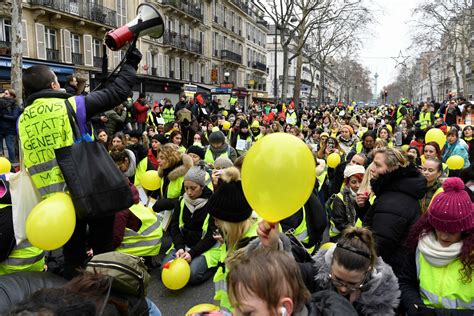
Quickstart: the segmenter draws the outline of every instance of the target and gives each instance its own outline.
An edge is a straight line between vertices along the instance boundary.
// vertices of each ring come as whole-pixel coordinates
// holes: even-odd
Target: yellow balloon
[[[11,165],[10,161],[6,158],[4,157],[0,157],[0,174],[5,174],[10,172],[11,170]]]
[[[458,155],[454,155],[454,156],[449,157],[446,162],[450,170],[458,170],[463,168],[464,166],[464,158]]]
[[[143,187],[147,190],[153,191],[159,189],[161,185],[161,179],[158,174],[159,173],[155,170],[149,170],[140,178],[140,182]]]
[[[277,222],[292,215],[303,206],[308,199],[314,187],[316,175],[316,171],[314,157],[307,145],[297,137],[284,133],[274,133],[266,136],[253,145],[247,153],[242,166],[242,185],[245,196],[252,208],[264,219],[270,222]]]
[[[339,154],[335,153],[331,153],[327,158],[327,163],[328,167],[332,168],[336,168],[340,163],[341,162],[341,158]]]
[[[402,145],[401,148],[403,151],[407,152],[410,146],[406,144],[404,145]]]
[[[197,305],[196,305],[187,311],[185,315],[188,316],[198,313],[208,312],[213,311],[218,311],[219,309],[219,307],[215,305],[211,304],[199,304]]]
[[[231,126],[230,122],[226,121],[225,120],[222,124],[222,129],[225,130],[229,130]]]
[[[328,250],[334,245],[336,244],[332,242],[328,242],[320,246],[320,249],[327,250]]]
[[[391,125],[386,125],[386,128],[390,131],[388,132],[393,133],[393,129]]]
[[[174,290],[178,290],[184,287],[188,282],[190,277],[191,271],[188,263],[185,259],[178,258],[168,262],[163,266],[162,275],[162,281],[165,286],[169,289]]]
[[[76,215],[72,200],[68,194],[64,193],[56,193],[42,201],[33,208],[26,221],[26,234],[29,241],[35,247],[45,250],[53,250],[61,247],[72,237],[76,223]]]
[[[432,128],[426,133],[425,138],[425,143],[427,143],[433,141],[439,144],[440,149],[444,149],[443,148],[446,142],[446,135],[440,129],[434,128]]]

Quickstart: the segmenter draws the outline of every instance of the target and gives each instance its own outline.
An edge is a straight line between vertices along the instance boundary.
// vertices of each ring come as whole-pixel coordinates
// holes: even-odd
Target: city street
[[[157,268],[151,273],[152,277],[148,290],[148,297],[158,306],[161,311],[163,316],[182,315],[192,307],[197,304],[210,303],[214,303],[213,299],[214,291],[214,284],[212,279],[198,286],[190,286],[178,291],[172,291],[164,287],[163,283],[161,281],[161,271]]]

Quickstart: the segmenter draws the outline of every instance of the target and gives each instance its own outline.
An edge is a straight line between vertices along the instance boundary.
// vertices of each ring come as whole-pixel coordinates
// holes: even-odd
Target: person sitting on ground
[[[358,315],[355,310],[348,301],[332,291],[321,291],[311,295],[304,285],[298,266],[294,259],[285,252],[261,248],[248,253],[240,251],[231,257],[229,261],[230,272],[227,277],[230,301],[235,310],[234,315],[251,315],[256,314],[264,316],[271,315],[301,316],[306,315]]]
[[[185,193],[178,201],[174,210],[170,225],[170,232],[174,247],[163,261],[165,263],[177,257],[185,260],[190,264],[191,274],[188,284],[199,284],[210,278],[214,274],[215,269],[208,267],[204,253],[213,247],[216,243],[213,234],[216,228],[214,223],[214,219],[210,217],[207,206],[208,200],[213,192],[207,187],[210,182],[210,176],[203,161],[199,164],[190,168],[184,177],[184,183]]]
[[[312,260],[298,261],[302,258],[296,256],[306,287],[313,293],[323,290],[333,290],[350,302],[360,315],[394,315],[399,303],[400,292],[397,279],[391,267],[378,256],[375,250],[375,242],[371,231],[366,228],[360,228],[348,227],[343,233],[337,244],[330,244],[326,247],[322,248],[313,256]],[[249,249],[261,246],[274,249],[278,249],[295,254],[300,252],[297,245],[288,242],[287,237],[278,233],[277,225],[262,221],[259,225],[257,231],[259,238],[258,242],[253,242],[249,245]]]
[[[412,228],[408,240],[411,251],[408,256],[400,277],[400,285],[402,292],[402,305],[408,311],[408,315],[472,315],[474,311],[474,286],[473,282],[474,260],[474,209],[470,197],[464,190],[464,184],[461,179],[454,177],[445,180],[443,184],[444,191],[434,198],[428,210]]]

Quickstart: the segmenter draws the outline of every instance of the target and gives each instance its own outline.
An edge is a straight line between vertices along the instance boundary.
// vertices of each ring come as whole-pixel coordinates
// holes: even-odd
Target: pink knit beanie
[[[468,230],[474,227],[474,212],[473,205],[467,192],[464,191],[464,183],[460,178],[454,177],[446,179],[443,183],[444,192],[439,193],[433,200],[428,211],[428,220],[433,227],[438,230],[449,233],[456,233]]]

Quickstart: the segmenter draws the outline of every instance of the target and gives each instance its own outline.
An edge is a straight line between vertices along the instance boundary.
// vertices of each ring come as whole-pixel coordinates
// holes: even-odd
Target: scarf
[[[125,149],[129,159],[129,165],[128,170],[123,174],[128,178],[129,178],[135,175],[136,169],[136,159],[134,153],[130,150],[129,149]]]
[[[209,148],[214,156],[215,157],[217,157],[226,152],[227,152],[229,144],[225,143],[219,148],[217,149],[213,148],[215,147],[209,146]]]
[[[423,255],[426,260],[432,265],[438,267],[446,266],[457,258],[460,254],[463,243],[459,242],[453,244],[448,247],[443,247],[437,240],[433,231],[419,240],[418,245],[418,249]]]
[[[186,192],[183,196],[186,207],[187,207],[191,214],[193,214],[196,210],[201,208],[204,207],[208,200],[208,199],[203,198],[199,198],[195,199],[194,200],[189,197],[187,193]]]

